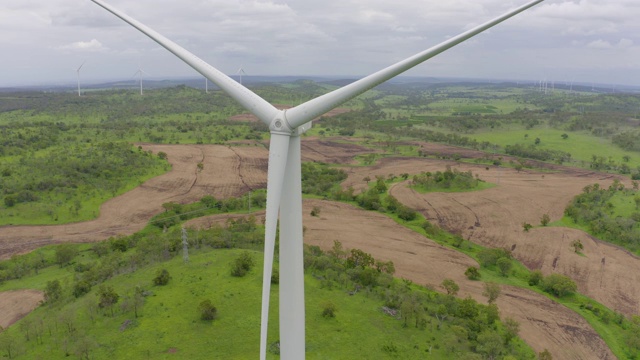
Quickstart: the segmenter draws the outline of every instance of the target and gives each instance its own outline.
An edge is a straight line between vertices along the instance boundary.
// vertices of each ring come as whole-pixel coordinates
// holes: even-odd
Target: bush
[[[169,273],[166,269],[162,269],[157,271],[156,276],[153,280],[154,285],[162,286],[168,284],[168,283],[171,278],[170,274]]]
[[[244,251],[238,258],[236,258],[232,264],[231,271],[231,275],[237,277],[243,277],[252,269],[255,264],[255,262],[251,255],[248,251]]]
[[[91,289],[91,285],[88,281],[82,280],[81,280],[74,284],[73,291],[73,293],[74,297],[78,298],[83,295],[88,293]]]
[[[322,304],[322,316],[326,318],[334,318],[336,313],[337,309],[336,305],[332,302],[331,301],[327,301]]]
[[[544,279],[542,283],[543,290],[547,292],[551,293],[559,297],[571,294],[577,290],[577,286],[575,282],[568,277],[560,274],[551,274]]]
[[[464,274],[465,274],[466,277],[471,280],[479,280],[481,276],[481,275],[478,268],[472,266],[468,268],[467,268]]]
[[[541,283],[542,282],[544,277],[541,271],[540,270],[536,270],[532,272],[531,271],[528,282],[530,286],[535,286]]]
[[[198,312],[199,310],[201,320],[210,321],[215,319],[217,315],[217,310],[216,308],[208,298],[207,300],[203,300],[199,305],[198,308]]]

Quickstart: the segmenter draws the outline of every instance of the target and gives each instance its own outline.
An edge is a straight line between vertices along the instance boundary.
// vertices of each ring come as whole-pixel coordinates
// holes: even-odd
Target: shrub
[[[217,315],[217,310],[216,308],[209,299],[206,299],[201,302],[198,307],[198,312],[199,310],[201,320],[210,321],[215,319]]]
[[[311,216],[318,217],[321,211],[321,210],[319,206],[314,206],[310,214]]]
[[[465,274],[466,277],[471,280],[476,280],[480,279],[481,275],[478,268],[472,266],[468,268],[467,268],[464,274]]]
[[[547,214],[543,214],[541,218],[541,225],[543,226],[547,226],[549,224],[550,220],[550,216]]]
[[[331,301],[327,301],[322,304],[322,316],[326,318],[334,318],[336,313],[337,309],[336,305],[332,302]]]
[[[525,222],[525,223],[522,224],[523,228],[524,231],[527,232],[533,227],[531,224]]]
[[[253,267],[255,263],[254,259],[248,251],[244,251],[238,258],[236,258],[232,264],[231,271],[231,275],[237,277],[242,277],[246,275]]]
[[[532,272],[531,271],[528,282],[530,286],[535,286],[541,283],[542,282],[544,277],[541,271],[540,270],[536,270]]]
[[[156,285],[160,286],[168,284],[168,283],[171,278],[170,274],[169,273],[166,269],[162,269],[157,271],[156,276],[153,280],[154,285]]]
[[[78,298],[83,295],[88,293],[91,289],[91,285],[88,281],[84,280],[81,280],[74,284],[73,291],[73,293],[74,297]]]
[[[563,297],[576,291],[577,287],[576,283],[568,277],[560,274],[552,274],[543,279],[542,285],[543,290],[547,292],[551,293],[559,297]]]

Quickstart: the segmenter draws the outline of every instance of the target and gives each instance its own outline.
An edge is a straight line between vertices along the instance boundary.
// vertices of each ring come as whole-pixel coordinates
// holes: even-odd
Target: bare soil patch
[[[328,201],[306,199],[303,203],[304,224],[307,229],[305,235],[305,243],[319,246],[325,250],[331,249],[335,240],[342,242],[344,248],[358,248],[372,254],[375,258],[394,261],[396,269],[396,276],[409,279],[418,284],[430,286],[441,291],[440,284],[446,278],[452,279],[460,285],[460,297],[470,296],[482,303],[486,303],[486,298],[482,296],[483,287],[481,282],[468,280],[464,275],[464,271],[470,266],[478,266],[475,260],[463,254],[440,245],[418,234],[403,227],[387,217],[376,212],[365,211],[346,204]],[[503,317],[509,315],[521,323],[520,336],[538,352],[548,349],[556,359],[611,359],[615,358],[601,338],[581,316],[543,296],[531,291],[514,287],[502,286],[502,293],[497,302]],[[187,226],[208,228],[213,224],[223,224],[230,216],[220,215],[191,220]],[[321,211],[318,217],[309,216],[313,207],[319,207]],[[257,218],[263,216],[263,212],[254,214]]]
[[[16,290],[0,292],[0,327],[5,329],[7,328],[35,309],[44,299],[43,293],[41,291],[28,289],[29,290]]]

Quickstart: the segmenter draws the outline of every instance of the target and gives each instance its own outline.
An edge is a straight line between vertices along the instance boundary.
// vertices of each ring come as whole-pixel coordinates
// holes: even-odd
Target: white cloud
[[[94,52],[100,52],[109,50],[101,44],[97,39],[93,39],[89,41],[82,41],[76,42],[58,47],[58,49],[63,50],[83,51]]]

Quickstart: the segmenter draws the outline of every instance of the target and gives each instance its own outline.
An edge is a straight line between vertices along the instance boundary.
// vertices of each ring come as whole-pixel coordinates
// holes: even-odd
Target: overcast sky
[[[223,72],[234,75],[242,65],[247,75],[316,75],[361,76],[378,70],[527,2],[523,0],[275,0],[107,0],[111,4],[173,40]],[[411,70],[407,75],[445,77],[546,80],[564,84],[572,81],[590,83],[640,85],[640,0],[547,0],[541,4]],[[131,79],[140,66],[153,78],[197,76],[195,72],[146,37],[89,0],[1,0],[0,8],[0,86],[28,84],[75,83],[77,68],[86,61],[81,72],[81,81],[92,82],[109,79]]]

